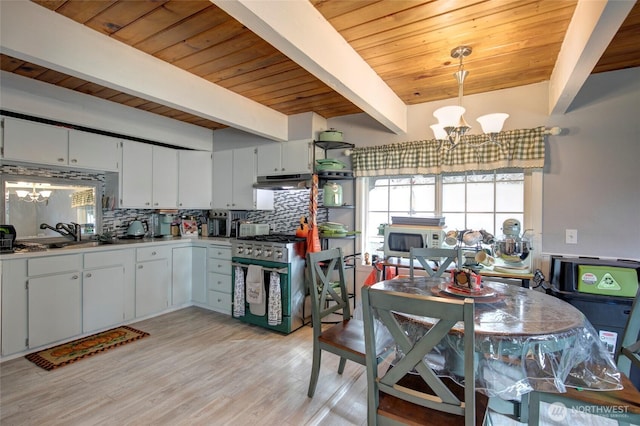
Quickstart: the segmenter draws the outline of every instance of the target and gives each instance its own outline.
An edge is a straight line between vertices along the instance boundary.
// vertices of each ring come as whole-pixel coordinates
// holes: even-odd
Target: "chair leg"
[[[314,396],[315,391],[319,375],[320,368],[321,362],[321,352],[322,352],[320,348],[314,345],[313,352],[312,370],[309,384],[308,393],[308,397],[311,398]]]
[[[347,359],[342,357],[340,359],[338,371],[339,374],[343,374],[343,370],[344,371]]]
[[[529,398],[528,405],[529,408],[528,413],[528,426],[538,426],[540,419],[540,394],[535,391],[528,393]]]

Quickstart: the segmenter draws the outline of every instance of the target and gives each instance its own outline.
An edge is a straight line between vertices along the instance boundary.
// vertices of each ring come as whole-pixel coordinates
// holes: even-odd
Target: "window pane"
[[[435,209],[435,185],[420,185],[414,187],[413,209],[418,215],[418,212],[428,212],[434,215]]]
[[[390,189],[390,204],[389,211],[396,212],[400,211],[405,212],[408,214],[410,210],[411,194],[410,186],[392,186]]]
[[[465,213],[448,213],[443,215],[445,218],[445,223],[447,227],[447,230],[462,230],[467,229],[465,222]]]
[[[478,212],[493,212],[494,204],[494,189],[493,182],[488,183],[471,183],[467,185],[467,211]]]
[[[382,211],[388,211],[388,194],[389,192],[388,187],[376,187],[370,191],[369,202],[369,210]]]
[[[447,184],[443,186],[443,201],[442,212],[452,212],[454,211],[461,212],[465,211],[465,184]]]
[[[524,181],[517,181],[515,182],[498,182],[496,185],[496,212],[504,212],[515,211],[520,212],[524,210],[523,200],[524,198]]]
[[[488,232],[493,234],[494,224],[494,217],[493,213],[476,213],[472,214],[467,214],[467,225],[469,229],[478,230],[483,229]]]

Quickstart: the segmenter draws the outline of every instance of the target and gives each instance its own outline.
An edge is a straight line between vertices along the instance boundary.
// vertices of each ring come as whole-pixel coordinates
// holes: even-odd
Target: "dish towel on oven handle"
[[[242,267],[236,265],[235,270],[234,293],[234,302],[233,317],[241,317],[245,315],[245,282],[244,271]]]
[[[271,272],[270,277],[268,311],[268,325],[274,326],[278,325],[282,323],[282,304],[281,295],[280,278],[280,274],[276,272]]]
[[[266,314],[266,302],[265,304],[266,297],[264,285],[264,276],[262,267],[257,265],[249,265],[248,267],[245,285],[246,299],[249,304],[249,309],[252,315],[263,316]]]

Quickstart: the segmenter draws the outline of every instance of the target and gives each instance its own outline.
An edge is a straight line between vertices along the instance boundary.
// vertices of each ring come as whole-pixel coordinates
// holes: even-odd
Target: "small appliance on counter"
[[[126,235],[126,238],[143,238],[146,234],[148,230],[148,223],[145,221],[141,221],[136,218],[136,219],[131,222],[128,227]]]
[[[230,237],[230,229],[231,225],[230,220],[230,212],[227,210],[210,210],[208,216],[207,225],[208,231],[207,236],[212,237]]]
[[[0,253],[13,253],[16,237],[16,231],[14,225],[6,225],[2,224],[4,225],[0,225]]]
[[[261,235],[268,235],[270,232],[270,224],[245,223],[240,223],[238,232],[237,237],[251,237]]]

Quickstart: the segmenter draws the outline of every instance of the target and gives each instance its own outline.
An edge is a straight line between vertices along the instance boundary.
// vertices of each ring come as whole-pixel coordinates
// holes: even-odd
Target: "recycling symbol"
[[[597,288],[603,290],[621,290],[621,287],[613,277],[610,273],[605,273],[601,280],[600,281],[597,285]]]

